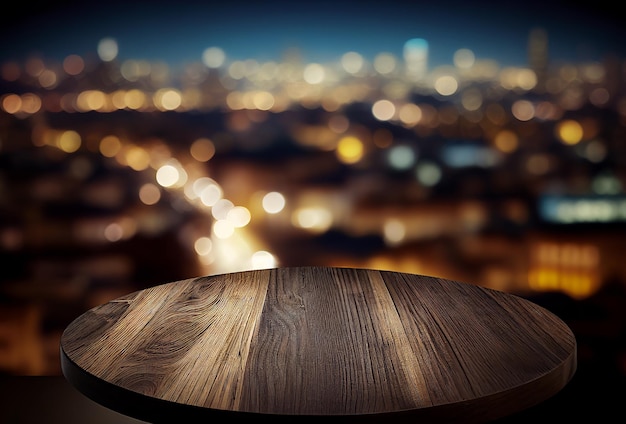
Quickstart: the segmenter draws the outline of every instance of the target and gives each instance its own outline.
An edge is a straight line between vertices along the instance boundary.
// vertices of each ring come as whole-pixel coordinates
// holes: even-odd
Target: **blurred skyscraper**
[[[404,45],[403,53],[405,62],[407,78],[412,81],[419,81],[427,74],[428,68],[428,57],[429,49],[428,42],[421,38],[414,38],[407,41]]]
[[[549,63],[549,59],[548,38],[547,31],[541,28],[532,28],[529,34],[528,47],[528,64],[535,73],[537,77],[537,83],[535,90],[544,92]]]

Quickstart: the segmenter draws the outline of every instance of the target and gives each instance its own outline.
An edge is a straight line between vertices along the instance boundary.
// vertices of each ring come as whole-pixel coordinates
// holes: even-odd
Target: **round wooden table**
[[[378,270],[328,267],[292,267],[238,272],[190,279],[143,289],[89,310],[74,320],[64,331],[60,344],[62,373],[79,391],[102,405],[132,417],[152,422],[198,422],[219,419],[273,420],[285,422],[304,417],[341,422],[484,422],[508,416],[540,403],[560,391],[573,377],[577,366],[575,337],[566,324],[549,311],[517,296],[469,284],[427,276]]]

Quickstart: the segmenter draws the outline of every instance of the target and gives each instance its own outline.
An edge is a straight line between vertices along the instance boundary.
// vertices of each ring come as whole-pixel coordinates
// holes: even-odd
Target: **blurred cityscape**
[[[618,394],[626,389],[626,264],[623,251],[626,237],[626,62],[618,56],[582,63],[556,63],[550,60],[548,32],[534,28],[528,35],[527,67],[503,67],[495,60],[478,59],[470,49],[457,50],[452,66],[429,67],[427,39],[407,39],[402,56],[382,52],[371,60],[352,50],[333,63],[306,62],[293,50],[282,61],[230,60],[219,46],[206,48],[201,60],[178,69],[142,60],[118,60],[115,39],[102,39],[96,53],[69,55],[60,64],[41,56],[0,65],[0,371],[12,375],[60,375],[58,339],[69,322],[90,308],[137,289],[195,276],[277,266],[324,265],[386,269],[448,278],[521,295],[551,309],[573,328],[579,344],[579,378],[619,384]]]

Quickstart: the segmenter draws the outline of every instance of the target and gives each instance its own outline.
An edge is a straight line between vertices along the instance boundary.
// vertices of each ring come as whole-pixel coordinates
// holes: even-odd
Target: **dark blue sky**
[[[480,58],[496,59],[504,65],[526,65],[526,45],[529,32],[533,27],[542,27],[548,31],[551,59],[574,61],[600,59],[610,52],[625,57],[625,32],[614,6],[607,6],[608,2],[596,1],[593,8],[578,2],[541,2],[530,0],[513,2],[463,1],[440,0],[431,2],[369,1],[280,1],[259,2],[236,0],[224,3],[179,0],[174,2],[112,0],[108,2],[69,1],[44,4],[41,10],[16,3],[17,9],[13,15],[3,17],[1,59],[22,59],[32,54],[40,54],[45,58],[60,60],[69,54],[94,54],[99,40],[110,36],[118,41],[121,59],[132,58],[164,61],[174,64],[199,60],[204,49],[211,46],[223,47],[230,59],[280,59],[288,49],[297,48],[306,61],[325,61],[338,59],[345,51],[354,50],[370,59],[383,50],[400,56],[405,40],[417,37],[427,39],[430,47],[430,63],[434,65],[451,63],[453,53],[460,48],[469,48]]]

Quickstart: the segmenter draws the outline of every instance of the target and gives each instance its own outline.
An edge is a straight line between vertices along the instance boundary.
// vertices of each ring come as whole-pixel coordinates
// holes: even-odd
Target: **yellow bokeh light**
[[[569,145],[573,145],[578,143],[582,140],[583,136],[583,128],[581,124],[577,121],[573,120],[565,120],[558,123],[555,129],[557,137],[565,144]]]
[[[71,153],[76,151],[80,148],[81,144],[81,137],[77,132],[72,130],[62,132],[57,141],[57,147],[66,152]]]
[[[148,168],[150,164],[150,155],[148,151],[143,148],[139,146],[128,146],[125,150],[125,160],[129,167],[136,171],[144,170]]]
[[[533,290],[541,292],[550,291],[560,291],[576,299],[583,299],[588,297],[594,293],[599,288],[598,280],[593,270],[581,269],[561,269],[557,267],[542,266],[530,270],[528,276],[528,286]]]
[[[118,137],[113,135],[109,135],[102,138],[99,144],[99,150],[102,155],[108,157],[114,157],[121,151],[122,144]]]
[[[537,84],[537,77],[534,71],[530,69],[520,69],[518,72],[516,82],[518,87],[522,89],[527,91],[533,89]]]
[[[127,108],[134,110],[140,109],[144,107],[146,103],[146,96],[143,92],[138,89],[133,89],[124,93],[124,102]]]
[[[363,156],[364,152],[364,148],[363,144],[361,140],[354,136],[345,136],[339,140],[336,151],[336,155],[341,162],[348,164],[352,164],[360,161]]]
[[[165,88],[157,91],[153,96],[154,104],[158,107],[164,110],[169,111],[175,110],[180,107],[182,102],[182,98],[181,93],[177,89],[169,88]]]
[[[274,103],[274,96],[270,93],[266,91],[258,91],[253,93],[252,98],[252,103],[254,108],[265,111],[269,110],[273,107]]]
[[[312,232],[323,232],[329,229],[333,222],[332,213],[328,210],[321,207],[309,207],[305,208],[300,208],[295,211],[292,218],[292,221],[297,227],[306,229]]]
[[[502,130],[496,134],[494,140],[494,144],[497,149],[505,153],[509,153],[514,151],[518,148],[519,140],[517,134],[512,131],[508,130]]]
[[[127,106],[125,100],[125,91],[123,90],[117,90],[115,91],[109,95],[111,103],[113,107],[120,110],[126,108]]]
[[[76,102],[78,110],[83,111],[96,111],[101,109],[105,107],[106,103],[106,95],[102,91],[96,90],[87,90],[80,93],[79,94]]]

